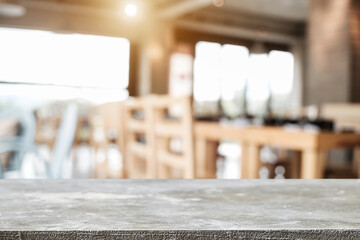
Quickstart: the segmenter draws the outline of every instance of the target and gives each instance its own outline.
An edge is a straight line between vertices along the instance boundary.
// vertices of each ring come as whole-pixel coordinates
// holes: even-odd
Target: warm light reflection
[[[126,5],[124,9],[125,14],[130,17],[133,17],[137,15],[138,9],[137,11],[137,6],[135,4],[131,3],[130,3]]]
[[[220,7],[224,6],[225,0],[213,0],[213,3],[215,7]]]
[[[150,59],[158,60],[162,58],[163,56],[163,50],[162,48],[158,43],[154,42],[152,43],[148,46],[147,51],[149,55],[152,58]]]

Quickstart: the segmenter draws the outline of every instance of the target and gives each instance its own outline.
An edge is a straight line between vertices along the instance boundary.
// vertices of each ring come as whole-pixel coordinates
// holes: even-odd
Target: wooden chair
[[[166,96],[153,96],[151,99],[151,108],[154,113],[154,133],[156,145],[156,155],[158,174],[158,178],[186,178],[188,179],[195,178],[194,140],[193,137],[193,118],[191,104],[191,99],[188,97],[177,98]],[[181,142],[181,147],[171,146],[171,143],[178,143]]]
[[[321,113],[322,117],[327,118],[334,120],[337,129],[341,129],[343,130],[350,129],[360,131],[360,104],[342,103],[331,103],[327,104],[324,104],[321,109]],[[359,179],[360,177],[360,146],[354,150],[353,169],[354,168]]]
[[[149,102],[149,97],[137,98],[128,100],[124,105],[124,123],[125,161],[127,177],[130,178],[156,178],[156,163],[154,153],[155,149],[154,144],[154,137],[152,129],[153,125],[153,112],[150,107]]]
[[[342,129],[347,128],[357,129],[360,130],[360,104],[352,104],[348,103],[340,104],[330,103],[332,104],[325,104],[322,106],[321,113],[322,117],[328,118],[334,120],[337,127]]]
[[[105,155],[111,142],[114,141],[118,147],[122,155],[124,155],[124,144],[123,121],[123,102],[110,102],[95,107],[91,110],[90,119],[91,132],[90,143],[95,152],[95,156],[100,155]],[[123,166],[121,172],[114,172],[108,165],[107,159],[104,160],[99,162],[95,161],[95,166],[93,174],[95,178],[125,178],[125,171]]]

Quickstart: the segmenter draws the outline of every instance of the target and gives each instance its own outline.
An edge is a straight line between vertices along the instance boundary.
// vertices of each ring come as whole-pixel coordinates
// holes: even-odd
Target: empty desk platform
[[[0,239],[175,239],[278,239],[360,239],[360,180],[354,180],[70,180],[2,180],[0,184]]]

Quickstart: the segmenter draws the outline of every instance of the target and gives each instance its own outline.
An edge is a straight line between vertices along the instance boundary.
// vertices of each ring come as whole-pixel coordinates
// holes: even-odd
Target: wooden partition
[[[98,178],[125,178],[125,173],[124,169],[118,171],[110,168],[107,157],[105,157],[105,161],[98,162],[97,156],[101,151],[105,155],[111,143],[116,143],[122,155],[124,151],[123,116],[123,102],[110,102],[94,107],[91,111],[90,116],[90,125],[91,129],[90,144],[94,150],[95,160],[95,166],[93,174],[93,177]]]
[[[151,107],[154,114],[154,133],[156,145],[156,157],[158,173],[158,178],[195,178],[195,168],[193,130],[193,120],[191,104],[191,100],[189,97],[177,98],[166,96],[153,96],[151,100]],[[180,143],[180,148],[176,147],[171,147],[170,144],[175,142]]]
[[[153,115],[150,106],[150,98],[148,97],[132,99],[124,103],[124,128],[125,150],[125,166],[128,178],[156,178],[157,174],[156,167],[156,161],[154,154],[155,149],[154,145],[153,122],[154,122]]]

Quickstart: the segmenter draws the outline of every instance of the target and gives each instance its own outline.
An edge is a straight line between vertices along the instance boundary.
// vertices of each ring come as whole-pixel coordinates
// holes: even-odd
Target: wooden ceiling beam
[[[159,11],[157,15],[161,18],[166,19],[174,19],[193,12],[198,10],[209,6],[212,5],[212,0],[184,0],[176,3]]]

